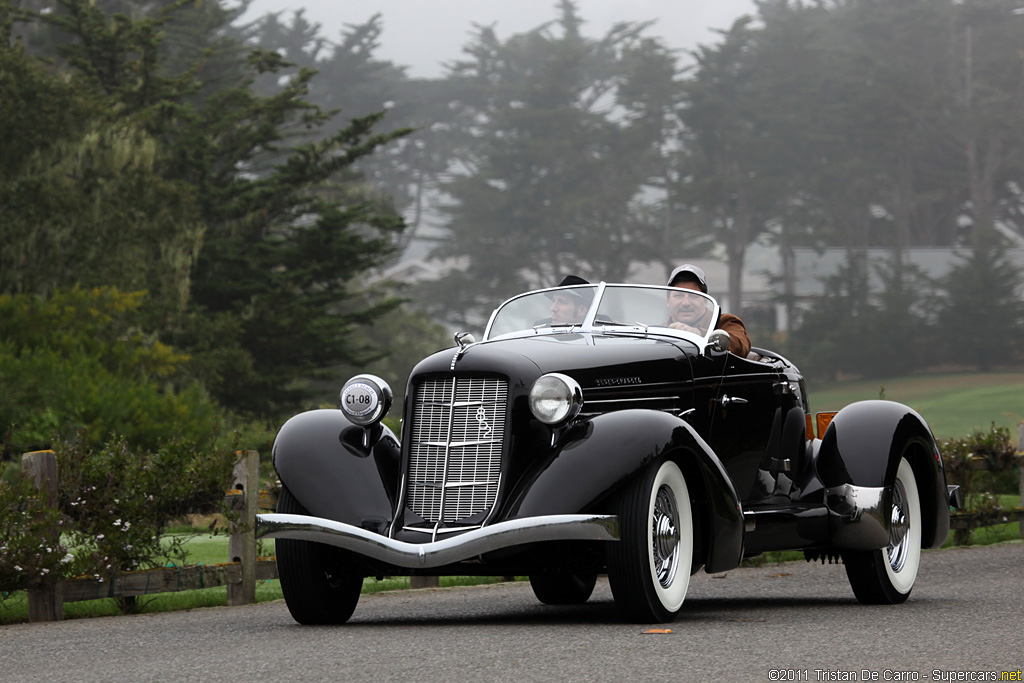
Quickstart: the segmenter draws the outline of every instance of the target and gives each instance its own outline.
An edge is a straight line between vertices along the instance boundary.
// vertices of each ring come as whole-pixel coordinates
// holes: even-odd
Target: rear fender
[[[945,541],[949,530],[949,516],[945,477],[938,446],[925,420],[913,409],[893,401],[873,400],[850,404],[837,413],[822,439],[814,460],[815,469],[827,492],[845,486],[860,487],[864,490],[879,489],[892,485],[901,458],[906,458],[913,468],[921,499],[921,511],[923,520],[922,548],[938,547]],[[880,547],[877,543],[864,540],[867,546]],[[851,543],[857,543],[855,533]]]
[[[514,518],[582,512],[608,512],[606,502],[617,489],[651,463],[663,457],[670,457],[678,463],[691,489],[691,496],[700,508],[696,517],[707,523],[707,555],[704,563],[708,572],[723,571],[737,566],[743,555],[743,519],[741,505],[734,487],[718,457],[690,425],[677,416],[654,410],[622,410],[594,417],[575,426],[564,435],[563,442],[552,455],[541,462],[512,490],[506,518]]]
[[[288,420],[279,431],[273,447],[274,466],[280,480],[311,515],[345,523],[376,531],[383,531],[391,520],[396,494],[393,483],[399,480],[400,446],[392,431],[383,424],[367,429],[350,423],[340,410],[323,409],[301,413]]]

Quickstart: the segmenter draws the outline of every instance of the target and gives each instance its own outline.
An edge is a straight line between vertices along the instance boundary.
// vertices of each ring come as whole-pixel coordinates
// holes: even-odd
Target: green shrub
[[[29,587],[33,581],[46,576],[62,579],[85,575],[108,581],[123,572],[185,563],[184,536],[174,536],[171,542],[161,542],[161,536],[168,524],[191,512],[225,511],[223,501],[237,455],[232,450],[182,439],[168,441],[152,452],[132,449],[122,437],[100,447],[93,447],[83,433],[74,441],[56,443],[59,507],[46,509],[29,478],[0,477],[0,592],[12,592]]]
[[[984,516],[1000,513],[1004,508],[998,496],[1018,492],[1018,477],[1015,471],[1015,449],[1010,437],[1009,428],[996,426],[994,422],[989,430],[977,430],[964,439],[952,439],[940,445],[948,484],[960,485],[964,498],[965,511],[979,513]],[[957,545],[970,545],[975,534],[987,528],[982,527],[977,529],[959,529],[953,536]],[[987,469],[979,469],[971,465],[979,459],[987,461]]]
[[[988,430],[977,430],[963,439],[952,439],[940,445],[948,483],[960,485],[965,497],[967,508],[974,509],[989,497],[984,494],[1009,494],[1018,492],[1018,479],[1015,471],[1015,448],[1011,438],[1009,429],[993,423]],[[970,460],[980,458],[988,462],[988,469],[975,469],[970,466]]]
[[[61,578],[66,575],[67,566],[73,559],[61,539],[62,519],[58,510],[46,507],[30,479],[9,475],[7,466],[0,464],[0,595],[28,588],[37,580],[47,577]]]
[[[61,512],[67,521],[65,537],[75,556],[70,568],[76,574],[108,579],[122,572],[163,566],[184,561],[183,540],[162,544],[159,537],[170,522],[190,512],[220,510],[236,457],[233,451],[208,446],[203,449],[194,442],[178,439],[166,443],[154,451],[134,451],[122,437],[98,449],[91,446],[83,434],[76,442],[61,442],[56,449],[60,482]]]
[[[93,445],[100,445],[116,433],[135,448],[154,449],[159,444],[179,437],[201,441],[224,420],[223,411],[210,399],[200,385],[188,376],[188,359],[143,331],[140,293],[125,294],[109,288],[86,291],[77,289],[43,298],[27,295],[0,295],[0,383],[6,388],[0,395],[0,426],[7,434],[2,455],[8,458],[30,451],[51,448],[54,439],[73,439],[84,428]]]

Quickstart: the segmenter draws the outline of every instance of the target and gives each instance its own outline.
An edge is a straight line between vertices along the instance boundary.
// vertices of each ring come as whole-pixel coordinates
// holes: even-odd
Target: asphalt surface
[[[624,624],[616,613],[606,580],[600,580],[593,599],[583,606],[551,607],[536,602],[528,583],[393,592],[363,596],[350,623],[336,627],[301,627],[292,621],[282,601],[241,607],[0,627],[0,682],[164,681],[629,681],[641,679],[673,681],[1018,680],[1024,667],[1024,542],[994,546],[926,552],[911,600],[900,606],[861,606],[854,600],[842,566],[789,562],[693,577],[681,618],[669,625]],[[670,633],[644,633],[651,628],[669,629]]]

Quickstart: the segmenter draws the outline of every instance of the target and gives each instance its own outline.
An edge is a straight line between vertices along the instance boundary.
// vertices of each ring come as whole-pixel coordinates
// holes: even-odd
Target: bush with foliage
[[[161,535],[168,524],[192,511],[220,509],[236,457],[233,451],[180,439],[167,442],[154,451],[134,451],[123,438],[99,448],[92,448],[83,434],[75,442],[62,442],[56,449],[60,481],[61,511],[67,522],[66,538],[75,555],[72,565],[74,572],[108,579],[121,572],[163,566],[169,562],[183,562],[182,536],[172,543],[161,542]]]
[[[1016,493],[1018,484],[1014,468],[1016,453],[1009,429],[992,424],[988,430],[977,430],[963,439],[952,439],[940,445],[948,483],[960,485],[965,495],[967,509],[975,509],[986,492],[1005,494]],[[979,459],[987,461],[987,469],[972,468],[971,462]]]
[[[189,357],[160,342],[142,325],[144,293],[124,293],[112,288],[73,289],[43,297],[32,295],[0,295],[0,381],[6,389],[0,396],[0,426],[7,434],[3,449],[5,457],[50,447],[54,438],[72,439],[80,429],[86,429],[91,443],[98,445],[116,433],[134,448],[153,449],[162,441],[183,437],[198,441],[214,431],[224,420],[223,412],[189,374]]]
[[[48,577],[59,578],[66,576],[68,570],[67,565],[74,559],[69,553],[60,533],[64,523],[59,510],[46,506],[37,492],[33,482],[28,477],[9,476],[8,465],[0,464],[0,595],[28,588],[40,580]]]
[[[0,591],[9,592],[29,587],[34,580],[48,576],[59,579],[85,575],[108,581],[122,573],[185,562],[183,544],[188,536],[162,537],[168,524],[196,510],[224,512],[223,500],[237,456],[232,450],[183,439],[169,440],[153,451],[132,449],[123,438],[95,448],[83,432],[73,441],[61,441],[55,448],[59,481],[57,508],[46,508],[29,479],[0,478]]]
[[[965,510],[993,523],[1002,517],[1003,508],[996,494],[1018,493],[1018,476],[1015,470],[1016,451],[1008,428],[996,426],[994,422],[988,430],[977,430],[963,439],[952,439],[940,445],[948,484],[960,485],[964,500]],[[955,543],[962,545],[969,544],[976,529],[960,529],[955,532]],[[985,470],[974,466],[979,460],[984,462]]]

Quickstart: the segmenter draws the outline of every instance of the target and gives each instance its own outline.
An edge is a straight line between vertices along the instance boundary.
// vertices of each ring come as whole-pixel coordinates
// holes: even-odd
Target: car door
[[[745,507],[766,503],[778,493],[779,474],[789,466],[781,456],[783,449],[783,436],[791,408],[786,400],[785,383],[782,376],[773,366],[726,353],[721,355],[694,359],[694,412],[692,422],[715,452],[728,472]]]

